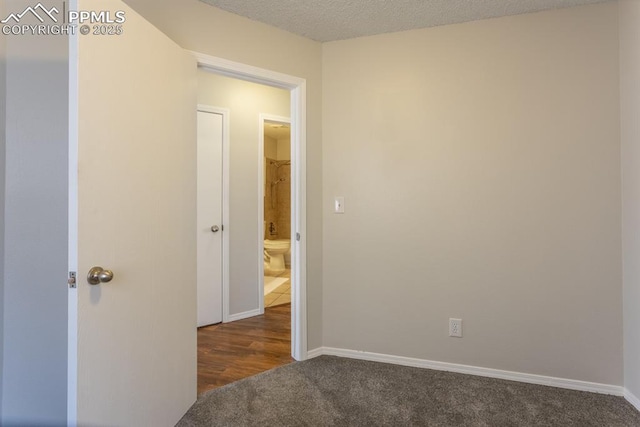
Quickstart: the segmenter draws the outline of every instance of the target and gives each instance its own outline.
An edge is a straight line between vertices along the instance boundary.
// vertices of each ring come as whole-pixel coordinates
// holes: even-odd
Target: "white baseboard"
[[[230,314],[224,322],[225,323],[227,323],[244,319],[260,315],[261,314],[260,309],[254,309],[256,310],[252,310],[235,314]]]
[[[624,395],[625,399],[639,411],[640,411],[640,399],[633,394],[627,389],[625,387],[624,391]]]
[[[326,353],[323,353],[323,351],[324,347],[320,347],[315,349],[307,351],[307,359],[311,359],[322,355]]]
[[[458,364],[398,356],[329,347],[321,347],[308,351],[308,359],[322,355],[329,355],[364,360],[451,372],[508,380],[575,390],[620,396],[624,396],[637,408],[638,399],[630,393],[625,392],[624,388],[619,386],[561,378],[531,374]],[[635,399],[635,403],[629,399]]]

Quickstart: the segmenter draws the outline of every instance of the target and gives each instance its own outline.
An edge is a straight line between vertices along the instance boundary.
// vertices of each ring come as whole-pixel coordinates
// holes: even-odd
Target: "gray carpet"
[[[640,414],[624,398],[467,375],[327,356],[323,356],[303,362],[297,362],[202,394],[198,400],[177,426],[562,426],[640,426]]]

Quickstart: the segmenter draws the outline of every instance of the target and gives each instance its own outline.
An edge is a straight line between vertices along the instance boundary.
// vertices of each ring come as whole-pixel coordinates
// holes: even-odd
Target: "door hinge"
[[[70,271],[69,274],[68,278],[68,282],[69,288],[75,288],[77,287],[76,278],[76,272],[74,271]]]
[[[296,241],[300,241],[301,240],[301,236],[300,233],[296,233]]]

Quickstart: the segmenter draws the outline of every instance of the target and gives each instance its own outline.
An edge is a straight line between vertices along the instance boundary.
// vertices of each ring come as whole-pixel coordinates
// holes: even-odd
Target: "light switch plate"
[[[334,200],[334,213],[342,214],[345,212],[344,205],[344,197],[342,196],[336,196]]]

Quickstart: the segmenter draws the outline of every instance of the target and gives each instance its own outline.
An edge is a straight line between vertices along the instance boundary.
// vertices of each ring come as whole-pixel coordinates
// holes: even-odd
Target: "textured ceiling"
[[[321,42],[346,39],[370,35],[450,24],[565,7],[602,2],[607,0],[200,0],[219,8]]]

